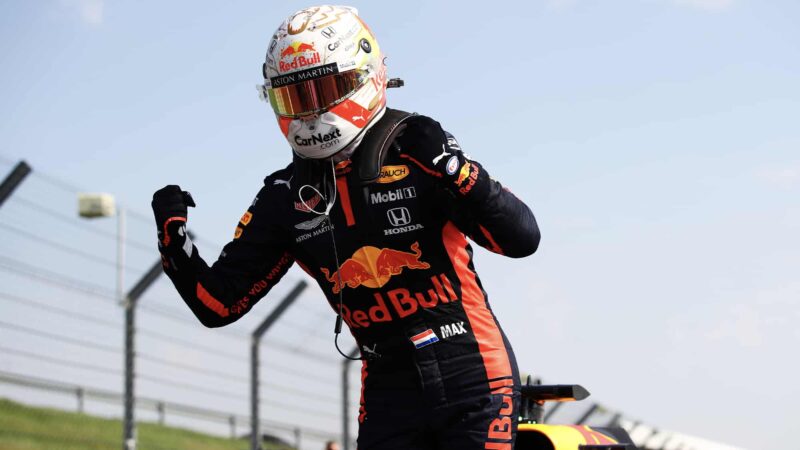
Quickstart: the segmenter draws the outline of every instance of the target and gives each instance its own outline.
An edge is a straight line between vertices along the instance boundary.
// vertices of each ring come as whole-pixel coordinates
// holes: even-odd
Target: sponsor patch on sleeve
[[[458,165],[459,161],[457,157],[458,156],[451,156],[447,163],[446,167],[446,171],[448,175],[454,175],[458,169]]]
[[[243,232],[243,229],[240,227],[236,227],[234,235],[234,239],[239,239],[241,236]]]
[[[470,173],[471,165],[469,162],[466,162],[461,168],[459,175],[455,183],[457,186],[461,186],[461,185],[468,177]]]
[[[241,217],[240,221],[242,225],[246,226],[251,222],[253,215],[250,211],[248,211],[244,213],[245,214]]]
[[[460,151],[462,150],[459,144],[454,136],[448,132],[445,132],[445,133],[447,140],[447,146],[448,148],[453,150]]]

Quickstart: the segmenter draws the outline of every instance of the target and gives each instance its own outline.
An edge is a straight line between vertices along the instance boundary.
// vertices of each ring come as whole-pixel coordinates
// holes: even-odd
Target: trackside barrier
[[[0,383],[39,390],[75,396],[77,404],[76,410],[82,413],[86,411],[86,403],[89,399],[109,404],[119,405],[124,399],[124,394],[105,390],[89,388],[57,381],[0,371]],[[246,424],[250,422],[250,417],[182,404],[143,397],[136,397],[136,408],[154,411],[158,414],[158,424],[165,424],[167,414],[192,419],[196,419],[219,424],[227,424],[230,428],[230,435],[231,439],[239,437],[237,424]],[[262,420],[259,425],[264,429],[290,433],[297,439],[300,435],[314,438],[323,441],[336,438],[335,434],[314,428],[302,427],[276,421]]]

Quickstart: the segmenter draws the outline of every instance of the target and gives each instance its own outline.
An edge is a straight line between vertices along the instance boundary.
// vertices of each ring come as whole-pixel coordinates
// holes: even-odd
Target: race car
[[[586,389],[579,385],[551,385],[531,384],[529,376],[528,384],[522,387],[522,402],[520,410],[520,418],[515,450],[638,450],[625,429],[614,427],[592,427],[584,425],[555,425],[543,423],[544,402],[559,402],[583,400],[591,394]]]

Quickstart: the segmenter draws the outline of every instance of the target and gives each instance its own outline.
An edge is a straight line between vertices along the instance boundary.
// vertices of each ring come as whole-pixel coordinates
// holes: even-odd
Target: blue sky
[[[391,75],[405,78],[406,87],[389,93],[389,105],[433,116],[458,138],[463,148],[529,204],[540,221],[543,237],[540,252],[526,260],[508,260],[480,250],[475,259],[495,311],[515,347],[521,369],[543,374],[550,382],[581,382],[600,400],[653,424],[752,448],[778,448],[790,438],[800,394],[797,387],[800,304],[800,125],[800,60],[799,3],[791,1],[715,0],[552,0],[527,2],[497,1],[471,7],[462,2],[352,2],[379,38]],[[0,3],[0,153],[6,162],[24,158],[37,168],[85,188],[113,193],[130,208],[147,214],[152,191],[173,182],[191,191],[199,206],[191,212],[191,226],[211,243],[200,249],[212,260],[258,189],[264,176],[288,163],[291,153],[267,105],[258,101],[256,89],[268,39],[283,18],[307,3],[229,2],[115,2],[99,0]],[[4,253],[20,259],[31,255],[21,243],[6,241]],[[132,225],[131,233],[140,241],[153,242],[148,225]],[[113,288],[113,274],[94,278]],[[30,198],[45,199],[44,191],[31,190]],[[113,259],[113,246],[96,250]],[[147,265],[151,255],[129,255]],[[57,240],[61,232],[39,223]],[[74,208],[68,196],[58,203]]]

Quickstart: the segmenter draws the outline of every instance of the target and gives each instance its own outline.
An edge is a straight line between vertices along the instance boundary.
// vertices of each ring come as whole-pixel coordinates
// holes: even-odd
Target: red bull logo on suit
[[[333,293],[337,293],[346,286],[352,288],[363,286],[370,288],[379,288],[388,283],[392,276],[401,274],[404,269],[429,269],[431,265],[420,260],[422,254],[419,248],[419,243],[415,242],[411,247],[411,253],[387,248],[380,249],[372,246],[364,246],[355,251],[352,256],[342,263],[338,270],[332,273],[326,268],[320,269],[328,281],[333,282]]]
[[[412,292],[408,289],[403,288],[393,289],[386,292],[376,292],[372,295],[376,301],[371,305],[365,305],[360,309],[351,309],[343,305],[341,313],[343,320],[352,328],[368,328],[372,323],[385,322],[390,322],[397,319],[402,319],[416,313],[421,309],[435,308],[441,303],[455,302],[459,300],[450,281],[445,274],[441,273],[430,277],[430,287],[422,292]]]

